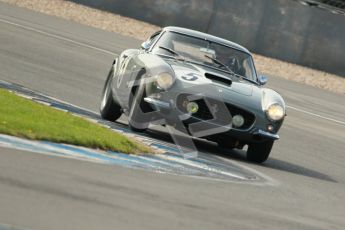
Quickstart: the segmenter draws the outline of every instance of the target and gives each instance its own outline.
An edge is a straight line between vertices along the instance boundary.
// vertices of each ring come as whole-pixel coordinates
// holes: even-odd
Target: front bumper
[[[278,140],[280,138],[278,134],[274,134],[260,129],[258,130],[254,133],[254,136],[258,136],[268,139],[274,140]]]
[[[145,97],[144,100],[144,101],[154,106],[155,107],[162,109],[164,109],[168,110],[172,109],[172,105],[168,102],[163,101],[149,97]]]

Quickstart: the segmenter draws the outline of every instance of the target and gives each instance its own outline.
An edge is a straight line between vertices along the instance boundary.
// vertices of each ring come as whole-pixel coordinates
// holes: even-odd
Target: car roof
[[[250,53],[247,49],[242,46],[238,44],[222,38],[205,33],[193,30],[180,27],[176,27],[171,26],[163,28],[163,31],[170,31],[179,33],[196,37],[201,38],[218,43],[226,45],[239,50],[247,53],[250,54]]]

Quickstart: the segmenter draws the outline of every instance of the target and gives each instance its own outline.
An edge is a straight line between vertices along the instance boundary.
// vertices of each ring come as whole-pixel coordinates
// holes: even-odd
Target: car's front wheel
[[[103,89],[102,98],[100,109],[100,113],[102,118],[110,121],[115,121],[120,117],[122,113],[121,108],[113,99],[113,97],[111,87],[111,80],[114,73],[114,71],[113,66],[109,72],[109,73]]]
[[[274,141],[270,140],[271,141],[267,141],[258,143],[253,143],[249,144],[247,152],[247,160],[257,163],[261,163],[267,160],[270,154],[271,150],[273,146]]]
[[[143,79],[140,79],[140,81],[139,85],[132,89],[132,93],[129,100],[129,105],[130,111],[128,123],[131,130],[137,132],[142,132],[146,131],[149,125],[148,121],[143,120],[143,113],[150,112],[151,110],[150,106],[142,99],[146,96],[145,89],[145,84],[142,83]]]

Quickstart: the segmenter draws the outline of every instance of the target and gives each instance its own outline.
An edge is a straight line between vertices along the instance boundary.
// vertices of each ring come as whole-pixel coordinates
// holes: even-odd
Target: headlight
[[[162,89],[166,90],[170,88],[173,84],[175,79],[174,78],[171,74],[167,73],[162,73],[158,75],[157,74],[156,80],[157,86]]]
[[[279,104],[271,104],[266,111],[266,114],[269,120],[274,121],[278,121],[282,119],[284,117],[285,113],[284,108]]]

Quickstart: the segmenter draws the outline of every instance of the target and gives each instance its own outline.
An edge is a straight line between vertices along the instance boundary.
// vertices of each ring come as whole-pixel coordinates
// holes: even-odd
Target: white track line
[[[32,27],[21,25],[4,19],[0,19],[0,21],[5,23],[19,27],[28,30],[32,31],[51,37],[61,40],[69,42],[85,47],[102,52],[108,54],[116,56],[118,56],[119,55],[110,51],[99,48],[83,43],[70,39],[57,35],[56,35],[36,29]],[[306,114],[323,119],[334,122],[340,124],[345,125],[345,122],[341,121],[331,118],[320,115],[301,109],[291,106],[286,106],[289,108]]]
[[[8,21],[4,19],[0,19],[1,22],[5,23],[18,27],[28,30],[36,32],[47,36],[55,38],[61,40],[69,42],[85,47],[102,52],[108,54],[117,56],[119,55],[110,51],[106,50],[93,46],[83,43],[70,39],[57,35],[50,33],[31,27],[22,25]]]
[[[345,122],[331,118],[316,114],[317,113],[313,113],[305,110],[290,106],[286,106],[287,108],[295,110],[309,115],[317,117],[323,119],[334,122],[340,124],[345,125]]]

